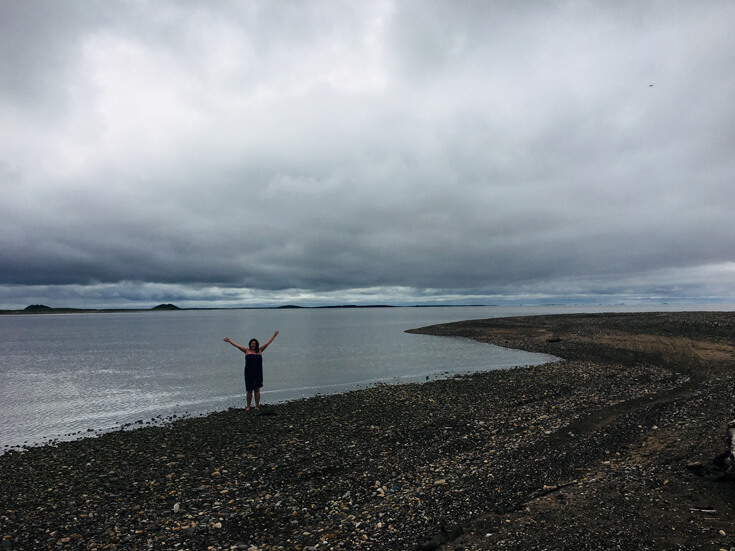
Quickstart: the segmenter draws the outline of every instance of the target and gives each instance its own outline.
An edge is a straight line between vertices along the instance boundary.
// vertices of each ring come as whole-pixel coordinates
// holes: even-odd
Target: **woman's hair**
[[[260,349],[259,342],[257,339],[253,338],[249,340],[248,343],[249,348],[253,348],[249,346],[254,341],[256,344],[255,350],[259,351]]]

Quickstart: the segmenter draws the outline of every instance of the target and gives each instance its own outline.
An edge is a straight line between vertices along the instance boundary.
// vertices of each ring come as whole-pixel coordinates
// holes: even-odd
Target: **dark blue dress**
[[[246,391],[253,391],[263,386],[262,355],[260,354],[246,354],[246,361],[244,370],[244,374],[246,389]]]

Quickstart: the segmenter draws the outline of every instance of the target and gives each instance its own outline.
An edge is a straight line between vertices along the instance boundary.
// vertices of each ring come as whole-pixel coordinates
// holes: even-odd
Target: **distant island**
[[[33,304],[35,305],[29,305],[23,310],[28,311],[47,311],[52,310],[51,308],[45,305],[37,304]]]
[[[278,309],[302,309],[306,308],[321,309],[329,309],[352,308],[392,308],[395,306],[384,304],[379,304],[357,305],[346,304],[344,305],[337,305],[315,306],[284,305],[276,307]]]
[[[170,304],[161,304],[156,306],[151,309],[153,310],[180,310],[180,308],[173,304],[168,303]]]

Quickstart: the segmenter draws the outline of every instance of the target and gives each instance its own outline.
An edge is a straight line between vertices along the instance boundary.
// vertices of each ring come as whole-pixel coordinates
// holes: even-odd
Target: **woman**
[[[226,336],[223,341],[229,343],[246,354],[246,359],[244,373],[246,388],[247,406],[245,411],[250,411],[253,394],[255,394],[255,409],[258,410],[260,401],[260,389],[263,385],[262,354],[280,332],[276,331],[272,337],[261,347],[257,339],[250,339],[248,349],[232,341]]]

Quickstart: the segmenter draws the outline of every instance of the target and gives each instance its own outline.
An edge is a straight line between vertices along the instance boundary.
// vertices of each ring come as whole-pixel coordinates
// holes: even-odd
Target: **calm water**
[[[9,446],[40,443],[54,438],[69,439],[95,431],[111,430],[136,421],[183,414],[195,415],[244,404],[243,353],[222,341],[226,335],[244,346],[252,336],[264,343],[276,329],[281,333],[264,355],[263,404],[364,387],[382,381],[391,383],[417,381],[460,373],[542,363],[551,357],[480,344],[464,339],[405,334],[404,330],[440,322],[527,314],[603,310],[591,308],[458,307],[440,308],[237,310],[14,316],[0,316],[0,453]]]

